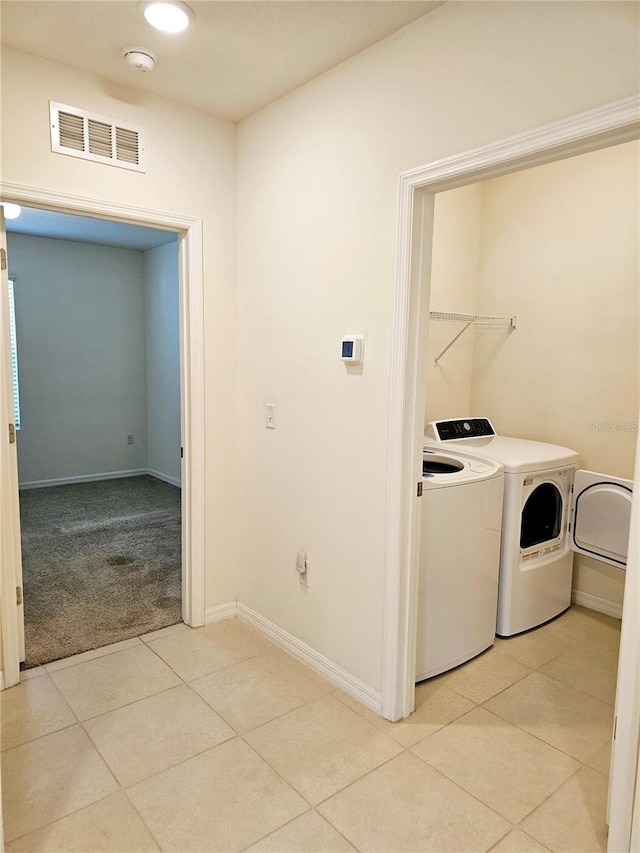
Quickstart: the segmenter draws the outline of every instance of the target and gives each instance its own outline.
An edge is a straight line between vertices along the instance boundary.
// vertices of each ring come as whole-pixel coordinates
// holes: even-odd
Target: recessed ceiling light
[[[173,2],[146,2],[142,3],[143,13],[147,22],[155,28],[164,32],[173,33],[181,32],[187,28],[193,16],[191,9],[184,3],[179,0],[173,0]]]
[[[3,210],[5,219],[9,220],[18,218],[21,213],[21,208],[18,204],[5,202],[1,204]]]

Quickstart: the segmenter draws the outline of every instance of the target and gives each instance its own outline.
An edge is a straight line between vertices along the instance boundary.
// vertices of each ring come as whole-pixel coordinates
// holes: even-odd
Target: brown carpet
[[[181,621],[181,520],[180,489],[147,476],[22,491],[20,495],[25,619],[26,667],[31,667],[143,634]]]

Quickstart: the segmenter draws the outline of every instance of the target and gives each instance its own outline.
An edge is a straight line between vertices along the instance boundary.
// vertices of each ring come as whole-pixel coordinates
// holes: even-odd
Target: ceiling
[[[13,233],[67,240],[141,251],[145,251],[178,240],[175,232],[101,219],[36,209],[22,206],[19,218],[6,221],[6,230],[9,234]]]
[[[135,0],[1,0],[1,43],[96,74],[106,79],[164,96],[236,122],[443,4],[424,0],[187,0],[196,17],[187,32],[172,35],[161,33],[147,25]],[[130,68],[119,55],[122,47],[132,45],[150,48],[158,54],[154,71],[145,73]]]
[[[166,35],[151,28],[143,18],[137,0],[0,0],[1,44],[97,74],[106,79],[167,97],[231,120],[238,121],[438,7],[444,0],[225,0],[187,0],[195,15],[191,26],[184,34]],[[6,222],[6,231],[144,251],[177,239],[173,232],[23,207],[20,218]],[[144,73],[131,69],[120,56],[121,48],[128,45],[148,47],[158,55],[154,72]]]

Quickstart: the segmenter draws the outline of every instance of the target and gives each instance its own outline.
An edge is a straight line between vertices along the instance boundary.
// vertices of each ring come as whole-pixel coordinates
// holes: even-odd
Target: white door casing
[[[608,805],[608,821],[609,825],[608,850],[612,853],[629,850],[640,851],[640,621],[638,617],[640,610],[640,499],[639,488],[634,488],[631,504],[631,521],[624,595],[615,712],[615,718]],[[640,485],[640,433],[636,445],[634,481]]]
[[[0,194],[3,200],[61,212],[89,215],[179,232],[180,357],[182,461],[182,618],[185,623],[194,627],[205,624],[205,548],[204,495],[205,491],[204,378],[204,363],[202,221],[197,217],[144,209],[9,183],[1,183]],[[3,454],[0,493],[2,505],[2,560],[0,576],[0,603],[2,623],[2,669],[7,687],[19,681],[19,664],[17,651],[19,631],[14,607],[9,606],[8,592],[16,585],[19,568],[15,559],[9,560],[9,552],[19,548],[20,532],[17,516],[10,535],[5,538],[5,506],[14,501],[17,508],[17,472],[14,483],[6,480]],[[0,341],[3,365],[9,350],[4,334]]]
[[[390,390],[387,504],[382,674],[382,716],[395,721],[412,713],[415,699],[415,643],[417,616],[420,507],[415,485],[420,481],[423,437],[430,278],[429,261],[433,231],[433,200],[437,193],[640,138],[640,96],[634,96],[486,146],[413,169],[400,175],[398,234]],[[634,789],[625,783],[615,789],[617,768],[614,761],[611,790],[617,790],[617,807],[612,812],[611,833],[616,834],[624,813],[631,816]],[[637,736],[640,707],[619,708],[618,739],[620,735],[621,714],[629,718],[635,737],[633,779],[637,772]],[[627,567],[627,583],[640,572],[636,547]],[[618,682],[624,685],[630,676],[623,659]],[[632,617],[627,607],[623,616],[623,636],[625,619]],[[634,642],[640,645],[640,632],[635,632]],[[625,845],[615,849],[629,849],[629,833]]]
[[[3,666],[3,687],[13,686],[20,681],[20,662],[24,660],[24,608],[21,602],[22,578],[18,496],[17,443],[15,437],[13,388],[10,349],[8,290],[8,266],[5,224],[3,211],[0,207],[0,251],[1,261],[0,289],[0,347],[1,357],[0,396],[0,479],[2,491],[0,503],[0,597],[2,634]]]

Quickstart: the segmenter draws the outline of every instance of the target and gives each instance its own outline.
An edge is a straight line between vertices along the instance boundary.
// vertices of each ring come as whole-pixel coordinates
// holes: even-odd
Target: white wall
[[[235,422],[236,398],[235,350],[236,342],[235,263],[235,125],[180,104],[119,85],[73,68],[31,56],[2,46],[2,180],[83,197],[200,217],[203,224],[204,312],[202,320],[205,344],[205,430],[207,445],[205,480],[206,528],[206,605],[210,607],[236,598],[236,507],[229,497],[236,490],[236,443]],[[48,103],[51,99],[144,127],[148,170],[142,174],[50,152]]]
[[[239,369],[240,599],[375,688],[380,689],[390,351],[396,243],[398,175],[405,170],[622,98],[638,90],[638,6],[628,3],[455,2],[447,4],[240,124],[238,140],[238,289]],[[339,339],[348,332],[367,336],[362,371],[347,372],[339,358]],[[309,591],[299,588],[294,563],[297,549],[307,549],[311,563]],[[263,406],[269,400],[278,404],[278,429],[265,430]]]
[[[16,276],[15,295],[21,400],[21,427],[18,437],[19,475],[21,486],[46,481],[144,469],[146,465],[146,436],[143,256],[140,252],[16,234],[8,234],[9,269]],[[127,446],[127,434],[134,434],[134,446]]]
[[[146,359],[147,449],[146,466],[153,474],[178,486],[181,481],[180,373],[179,300],[178,279],[178,257],[177,242],[144,252],[145,336]]]
[[[431,278],[430,311],[476,314],[482,206],[482,184],[478,183],[435,196]],[[466,416],[471,411],[472,377],[475,327],[468,328],[435,365],[435,360],[464,327],[459,322],[431,321],[428,351],[425,423],[436,420]]]
[[[490,181],[483,188],[478,298],[480,313],[518,315],[518,329],[508,335],[476,332],[472,387],[472,415],[490,415],[499,433],[567,445],[580,453],[583,468],[632,479],[633,473],[638,412],[639,352],[638,312],[640,143],[633,142]],[[574,590],[619,606],[622,601],[624,572],[580,556],[574,575]]]

